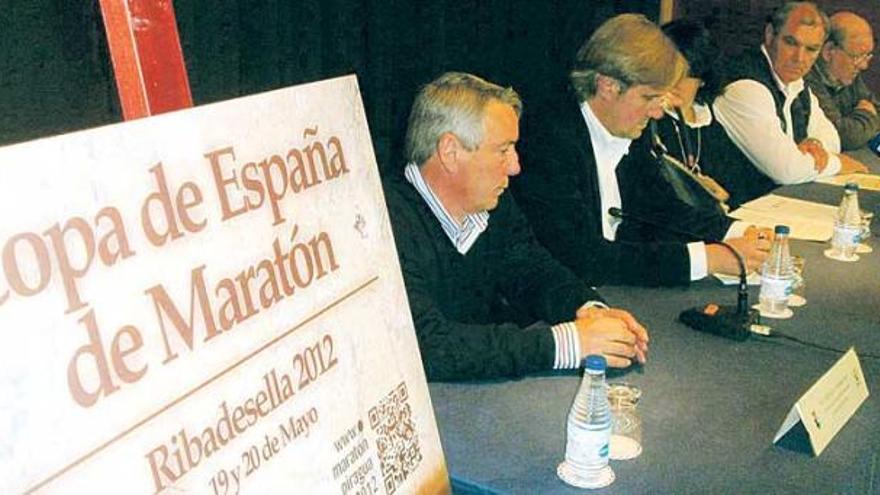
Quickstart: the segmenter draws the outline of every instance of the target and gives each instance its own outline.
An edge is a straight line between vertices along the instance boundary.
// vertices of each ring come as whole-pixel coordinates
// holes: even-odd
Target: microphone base
[[[703,307],[693,308],[683,311],[679,316],[678,320],[696,330],[707,333],[738,341],[744,341],[751,335],[751,325],[760,323],[760,313],[752,308],[745,313],[738,312],[736,306],[719,306],[712,303]]]

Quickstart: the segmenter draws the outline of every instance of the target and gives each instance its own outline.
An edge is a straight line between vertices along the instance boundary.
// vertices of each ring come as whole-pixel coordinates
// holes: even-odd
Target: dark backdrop
[[[603,19],[620,12],[643,12],[656,21],[660,1],[562,0],[175,0],[174,4],[195,105],[354,72],[358,74],[379,165],[397,164],[406,116],[415,88],[447,69],[470,71],[521,90],[528,104],[529,95],[554,90],[558,70],[567,65],[580,43]],[[98,1],[74,2],[67,0],[7,0],[0,11],[0,145],[120,121],[121,117]]]
[[[748,47],[755,46],[762,41],[764,21],[771,10],[782,4],[785,0],[675,0],[675,16],[715,17],[719,22],[712,27],[729,54],[737,53]],[[880,28],[880,3],[876,0],[816,0],[815,3],[829,14],[844,10],[850,10],[867,19],[874,28],[875,38]],[[876,60],[864,74],[867,84],[876,91],[880,88],[880,65]]]

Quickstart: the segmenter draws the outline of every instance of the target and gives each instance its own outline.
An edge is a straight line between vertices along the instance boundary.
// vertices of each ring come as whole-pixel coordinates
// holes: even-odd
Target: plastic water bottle
[[[777,225],[774,230],[775,238],[768,257],[762,266],[761,285],[759,297],[760,314],[771,317],[776,316],[782,317],[789,316],[788,301],[794,277],[792,263],[790,256],[788,243],[789,227],[785,225]]]
[[[599,488],[611,484],[616,477],[608,464],[609,456],[609,445],[612,422],[605,381],[606,359],[600,355],[589,355],[585,360],[585,372],[567,419],[567,435],[565,459],[557,468],[557,474],[562,480],[571,485],[582,488]]]
[[[828,255],[833,258],[851,260],[855,257],[855,250],[860,240],[862,228],[862,220],[858,202],[858,186],[854,183],[847,183],[844,188],[844,195],[836,214],[830,251]]]

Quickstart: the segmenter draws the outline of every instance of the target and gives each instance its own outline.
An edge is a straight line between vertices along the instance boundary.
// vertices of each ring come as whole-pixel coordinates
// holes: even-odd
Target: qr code
[[[408,401],[408,394],[405,382],[401,383],[368,412],[371,427],[376,434],[376,441],[382,475],[386,492],[391,495],[418,466],[422,458],[415,427],[412,417],[412,410]]]

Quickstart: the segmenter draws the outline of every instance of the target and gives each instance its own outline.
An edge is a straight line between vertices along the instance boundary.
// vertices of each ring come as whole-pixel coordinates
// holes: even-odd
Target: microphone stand
[[[739,281],[737,303],[737,314],[743,314],[748,312],[748,290],[747,271],[745,266],[745,262],[741,254],[731,245],[723,241],[708,241],[711,243],[723,246],[735,256],[739,267]]]
[[[751,325],[760,322],[760,313],[748,307],[748,283],[745,262],[741,254],[731,245],[721,240],[707,239],[702,242],[720,245],[730,251],[736,259],[739,267],[739,281],[736,310],[732,310],[718,305],[711,311],[712,303],[702,308],[694,308],[683,311],[679,317],[682,322],[697,330],[740,341],[747,339],[751,333]],[[674,227],[669,226],[649,218],[627,212],[615,207],[610,207],[607,213],[613,217],[631,220],[676,234],[696,239],[702,237],[693,233]]]

